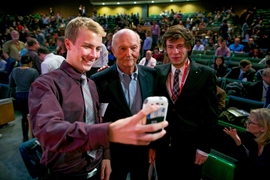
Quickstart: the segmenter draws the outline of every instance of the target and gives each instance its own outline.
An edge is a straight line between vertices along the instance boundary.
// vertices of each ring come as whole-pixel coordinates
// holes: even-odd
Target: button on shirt
[[[136,92],[137,88],[137,85],[138,69],[136,65],[136,71],[134,72],[130,75],[126,74],[119,69],[117,65],[117,68],[122,87],[125,97],[126,100],[131,110],[132,106]],[[130,82],[126,84],[125,80],[130,79]]]

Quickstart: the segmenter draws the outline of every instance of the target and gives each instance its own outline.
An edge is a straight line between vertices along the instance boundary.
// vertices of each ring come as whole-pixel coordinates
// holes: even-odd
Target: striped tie
[[[90,92],[87,82],[87,79],[85,74],[82,74],[81,79],[82,77],[82,87],[84,99],[85,105],[85,111],[86,109],[85,118],[85,122],[88,124],[93,124],[95,122],[95,118],[93,108],[93,103]]]
[[[173,82],[172,97],[172,101],[175,103],[178,98],[178,97],[180,93],[179,78],[180,69],[176,69],[175,72]]]
[[[82,74],[81,79],[82,77],[82,89],[84,98],[85,106],[85,122],[88,124],[94,124],[95,120],[94,112],[93,107],[93,102],[91,97],[90,90],[87,83],[87,78],[85,74]],[[95,151],[88,151],[87,154],[93,158],[95,159],[97,150],[93,150]]]

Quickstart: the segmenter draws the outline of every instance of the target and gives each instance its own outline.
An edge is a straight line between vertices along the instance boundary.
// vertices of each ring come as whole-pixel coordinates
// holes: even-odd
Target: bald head
[[[130,29],[122,29],[118,31],[113,35],[112,40],[112,46],[115,46],[115,43],[121,43],[122,40],[126,37],[135,37],[137,40],[138,44],[140,44],[140,38],[138,34],[134,31]]]

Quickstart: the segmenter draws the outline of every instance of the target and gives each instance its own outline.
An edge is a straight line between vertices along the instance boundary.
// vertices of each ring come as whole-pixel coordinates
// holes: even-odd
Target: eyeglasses
[[[258,123],[255,123],[250,120],[250,118],[247,118],[247,122],[250,126],[250,124],[259,125]]]

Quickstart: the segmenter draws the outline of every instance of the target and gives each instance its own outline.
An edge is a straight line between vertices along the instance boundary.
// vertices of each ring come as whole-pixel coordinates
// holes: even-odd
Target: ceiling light
[[[150,1],[153,3],[154,3],[154,1]]]
[[[136,4],[136,1],[133,3]]]
[[[121,2],[117,2],[118,6],[120,3]]]
[[[102,5],[105,5],[105,3],[102,3]]]

